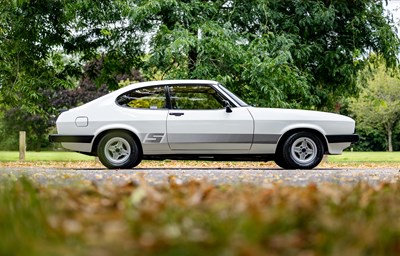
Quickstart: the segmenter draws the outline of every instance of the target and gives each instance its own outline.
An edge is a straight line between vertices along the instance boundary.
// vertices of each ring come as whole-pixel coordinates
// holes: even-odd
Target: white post
[[[25,161],[26,149],[26,132],[24,131],[20,131],[19,134],[19,160],[21,161]]]

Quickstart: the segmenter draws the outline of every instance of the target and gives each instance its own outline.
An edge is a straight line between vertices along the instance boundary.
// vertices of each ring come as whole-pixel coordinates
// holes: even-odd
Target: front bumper
[[[328,143],[355,143],[359,141],[359,135],[357,134],[348,134],[346,135],[326,135],[326,137],[328,141]]]
[[[91,143],[94,137],[93,135],[65,135],[51,134],[53,135],[49,135],[49,141],[52,142],[71,143]]]

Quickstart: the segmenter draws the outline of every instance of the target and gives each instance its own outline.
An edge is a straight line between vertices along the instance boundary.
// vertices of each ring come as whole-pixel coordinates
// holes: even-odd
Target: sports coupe
[[[61,142],[64,148],[86,154],[97,156],[104,166],[111,169],[136,167],[143,159],[163,160],[167,159],[265,161],[274,161],[281,167],[287,169],[312,169],[320,163],[324,154],[339,154],[359,138],[355,131],[355,121],[348,117],[331,113],[302,110],[251,107],[216,81],[200,80],[170,80],[138,83],[129,85],[83,105],[61,113],[56,122],[58,134],[49,135],[52,142]]]

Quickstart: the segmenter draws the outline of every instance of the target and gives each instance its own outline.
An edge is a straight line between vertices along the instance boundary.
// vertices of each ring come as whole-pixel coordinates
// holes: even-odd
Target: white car
[[[61,142],[64,148],[86,154],[98,156],[101,162],[108,168],[132,168],[138,165],[142,159],[183,159],[261,161],[274,160],[280,167],[288,169],[312,169],[320,163],[324,154],[339,154],[359,138],[355,133],[355,120],[338,114],[301,110],[251,107],[217,82],[205,80],[171,80],[169,81],[155,81],[132,84],[85,104],[62,113],[57,120],[57,134],[49,136],[51,142]]]

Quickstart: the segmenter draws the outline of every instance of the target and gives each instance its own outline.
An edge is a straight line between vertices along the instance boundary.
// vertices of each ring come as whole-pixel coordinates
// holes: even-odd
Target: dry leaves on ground
[[[164,161],[144,161],[136,168],[211,168],[215,169],[222,168],[247,168],[252,169],[275,168],[280,168],[273,161],[267,162],[234,162],[196,161],[184,161],[166,160]],[[0,168],[5,167],[32,167],[55,168],[87,169],[92,168],[102,169],[105,168],[99,161],[67,161],[63,162],[53,161],[15,161],[11,162],[0,162]],[[323,162],[316,168],[400,168],[400,163],[394,162],[383,163],[365,162],[357,162],[339,163]]]
[[[110,184],[99,185],[93,184],[77,187],[43,187],[25,179],[9,182],[3,182],[0,188],[0,203],[2,207],[0,214],[0,255],[42,255],[46,254],[61,255],[69,254],[84,255],[257,255],[305,254],[310,255],[342,254],[349,255],[398,255],[400,251],[400,224],[397,220],[400,216],[400,183],[388,184],[373,187],[362,183],[351,186],[328,185],[300,187],[281,186],[276,184],[267,188],[256,186],[213,185],[204,181],[191,181],[184,183],[172,175],[166,184],[152,187],[144,181],[117,186]]]

